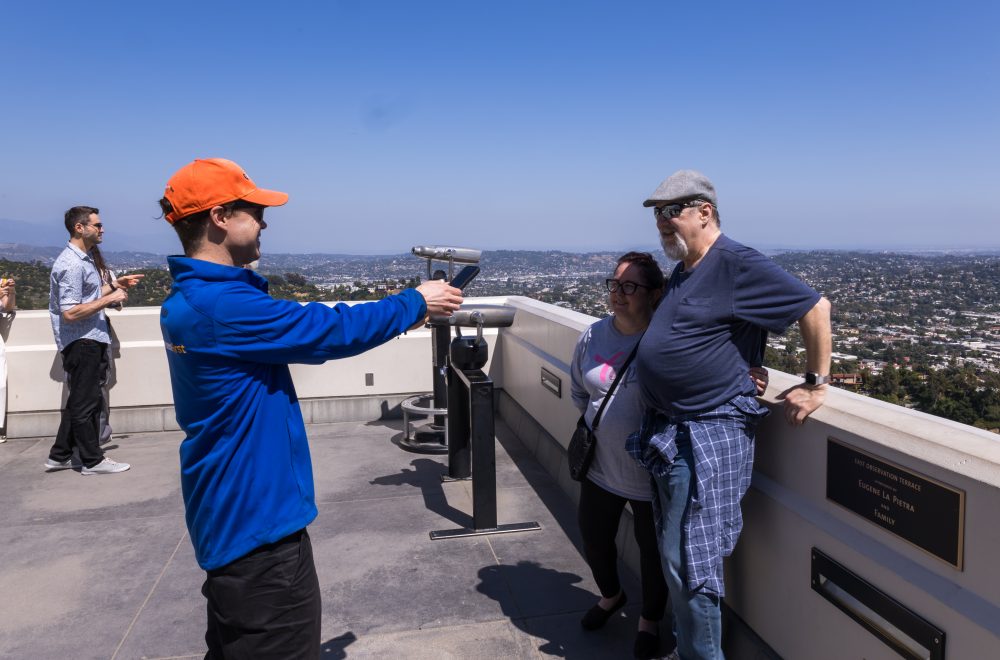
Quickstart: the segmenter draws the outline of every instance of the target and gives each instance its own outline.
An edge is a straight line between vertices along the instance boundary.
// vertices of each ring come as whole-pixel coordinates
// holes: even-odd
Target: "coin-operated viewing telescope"
[[[447,396],[446,375],[450,336],[450,325],[445,316],[443,322],[429,323],[432,329],[432,393],[409,398],[401,404],[404,417],[404,436],[400,444],[405,450],[428,454],[443,454],[447,452],[445,432],[445,418],[447,414]],[[453,285],[464,289],[479,272],[478,264],[482,251],[470,248],[437,246],[414,246],[411,251],[415,256],[427,259],[427,279],[448,279]],[[411,433],[409,418],[410,413],[434,417]],[[444,261],[448,263],[448,271],[433,269],[433,261]],[[455,264],[468,264],[456,275],[454,271]]]
[[[430,323],[455,326],[457,336],[452,340],[447,371],[448,404],[448,473],[442,481],[472,480],[473,527],[430,532],[430,538],[434,540],[492,534],[539,530],[541,525],[534,521],[499,525],[497,515],[494,412],[493,407],[494,384],[490,376],[482,371],[489,357],[488,345],[483,336],[483,328],[511,327],[515,317],[515,309],[501,305],[465,305],[449,317],[431,318]],[[477,328],[475,336],[462,336],[461,327]]]
[[[452,340],[450,350],[450,362],[455,368],[463,370],[482,369],[488,360],[488,346],[482,334],[484,327],[496,328],[503,327],[510,327],[513,323],[516,310],[502,305],[487,305],[464,305],[450,317],[432,317],[430,323],[445,323],[456,328],[456,337]],[[477,336],[463,336],[460,327],[470,327],[477,328]]]
[[[420,453],[448,454],[448,474],[442,477],[443,481],[472,480],[473,527],[430,532],[430,539],[435,540],[480,535],[537,530],[541,528],[537,521],[497,525],[497,517],[493,380],[482,370],[489,358],[488,345],[483,335],[483,328],[509,327],[514,323],[515,309],[504,305],[466,304],[449,316],[433,316],[427,321],[432,330],[433,351],[432,364],[433,393],[411,397],[402,402],[404,430],[401,448]],[[464,289],[479,272],[480,251],[468,248],[429,246],[418,246],[411,249],[414,255],[427,259],[428,277],[432,279],[448,278],[453,286]],[[409,419],[410,413],[433,417],[433,421],[412,434]],[[448,272],[433,270],[433,260],[448,261]],[[476,329],[476,335],[462,336],[462,327]],[[456,263],[465,265],[456,276],[454,267]],[[456,338],[451,342],[451,327],[456,327]]]
[[[434,246],[415,246],[410,250],[415,256],[427,258],[428,279],[443,279],[432,277],[432,264],[433,260],[448,262],[449,266],[447,277],[450,281],[454,276],[454,264],[478,264],[481,258],[481,251],[469,248]]]

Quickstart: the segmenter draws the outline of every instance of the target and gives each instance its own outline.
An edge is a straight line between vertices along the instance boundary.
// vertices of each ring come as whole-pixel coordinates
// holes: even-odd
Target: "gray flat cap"
[[[642,204],[645,208],[669,202],[700,198],[708,201],[717,207],[715,188],[708,178],[699,172],[692,170],[679,170],[663,181],[649,198]]]

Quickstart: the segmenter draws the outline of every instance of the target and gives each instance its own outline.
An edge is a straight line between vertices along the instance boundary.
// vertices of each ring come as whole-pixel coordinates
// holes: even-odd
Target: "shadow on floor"
[[[353,632],[349,631],[337,637],[332,638],[321,645],[320,650],[322,658],[332,660],[339,660],[347,657],[346,648],[358,640],[356,636]]]
[[[514,565],[500,565],[483,567],[478,573],[480,582],[475,589],[498,602],[503,612],[517,628],[534,637],[545,641],[537,648],[542,653],[558,657],[579,658],[608,657],[609,648],[602,648],[609,641],[598,633],[587,633],[579,627],[579,613],[569,604],[593,599],[593,594],[574,585],[583,581],[579,575],[547,568],[535,561],[521,561]],[[535,605],[534,601],[538,594],[546,594],[545,600],[566,602],[565,614],[541,617],[527,610]]]
[[[446,474],[447,468],[438,461],[428,458],[415,458],[410,463],[413,469],[402,468],[398,473],[374,478],[369,482],[373,485],[394,486],[409,485],[420,489],[427,509],[462,527],[471,528],[473,523],[472,517],[466,513],[449,505],[442,486],[441,477]]]

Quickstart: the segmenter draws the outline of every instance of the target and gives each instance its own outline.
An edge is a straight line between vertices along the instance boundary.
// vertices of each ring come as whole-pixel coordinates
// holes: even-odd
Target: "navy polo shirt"
[[[672,415],[709,411],[739,395],[755,396],[756,389],[748,375],[749,366],[761,366],[768,332],[780,334],[810,311],[821,297],[816,291],[784,270],[759,252],[720,235],[698,265],[689,272],[679,263],[670,277],[665,294],[640,344],[636,359],[636,366],[645,405]]]

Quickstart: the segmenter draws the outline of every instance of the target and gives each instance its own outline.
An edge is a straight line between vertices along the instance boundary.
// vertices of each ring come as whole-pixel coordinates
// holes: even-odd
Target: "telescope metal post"
[[[466,385],[459,376],[460,371],[449,365],[448,370],[448,402],[449,410],[447,431],[448,445],[448,477],[442,477],[443,481],[470,479],[472,472],[470,433],[471,418],[469,408],[469,399]]]
[[[497,528],[495,440],[493,406],[493,381],[480,370],[466,374],[468,385],[468,403],[471,426],[470,430],[472,451],[473,497],[473,527],[477,530]]]
[[[446,381],[449,348],[451,337],[451,330],[449,326],[434,326],[432,329],[433,349],[432,353],[433,365],[432,379],[434,399],[434,407],[438,409],[446,409],[448,405],[448,387]],[[445,429],[445,415],[435,415],[433,425],[441,429]]]
[[[448,436],[449,474],[442,477],[442,482],[468,478],[471,468],[473,507],[473,527],[463,528],[430,532],[431,540],[538,530],[542,529],[537,521],[497,525],[495,430],[493,403],[494,382],[481,368],[488,360],[488,347],[482,336],[487,317],[481,310],[469,313],[469,320],[475,323],[478,329],[476,338],[457,337],[452,344],[448,372]],[[509,326],[514,318],[511,311],[505,320],[496,322],[494,327]]]

